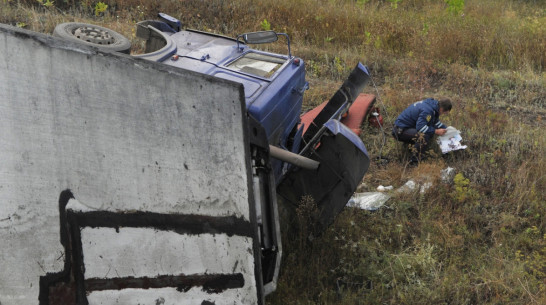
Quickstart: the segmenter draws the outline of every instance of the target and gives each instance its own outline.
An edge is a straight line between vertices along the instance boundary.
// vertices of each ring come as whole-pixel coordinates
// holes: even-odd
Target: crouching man
[[[439,116],[450,112],[452,108],[452,102],[448,99],[443,99],[437,100],[428,98],[411,105],[402,112],[395,121],[392,133],[396,140],[413,145],[412,154],[410,163],[415,164],[424,159],[424,154],[428,147],[434,135],[445,135],[447,127],[439,120]]]

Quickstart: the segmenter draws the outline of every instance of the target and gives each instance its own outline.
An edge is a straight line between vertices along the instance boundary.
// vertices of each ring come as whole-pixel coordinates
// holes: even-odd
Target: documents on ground
[[[468,147],[465,145],[461,145],[462,138],[460,134],[461,132],[452,126],[448,126],[446,134],[438,137],[437,141],[441,149],[443,154],[453,151],[462,149],[466,149]]]

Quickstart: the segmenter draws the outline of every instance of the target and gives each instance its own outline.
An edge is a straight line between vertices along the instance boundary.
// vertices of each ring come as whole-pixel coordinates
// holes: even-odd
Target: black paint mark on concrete
[[[237,260],[235,263],[233,268],[232,271],[234,273],[238,265],[239,261]]]
[[[59,204],[60,223],[60,241],[65,250],[65,255],[64,270],[58,273],[48,273],[44,276],[40,276],[39,305],[58,304],[64,304],[69,305],[76,304],[76,289],[74,283],[70,283],[71,275],[71,266],[72,250],[69,244],[69,231],[66,213],[66,206],[69,200],[75,198],[70,190],[66,190],[61,192],[58,204]]]
[[[177,287],[177,291],[181,292],[185,292],[189,291],[192,287],[191,285],[188,285],[184,283],[180,283]]]
[[[210,216],[187,214],[163,214],[148,212],[136,212],[120,213],[103,211],[83,212],[77,212],[67,211],[70,218],[75,220],[78,227],[104,227],[108,228],[131,227],[153,228],[155,229],[173,231],[182,234],[201,234],[205,233],[214,234],[227,234],[229,237],[235,235],[249,237],[253,236],[251,223],[239,217],[233,216],[216,217]]]
[[[212,278],[202,283],[203,290],[209,293],[220,293],[228,289],[239,288],[244,287],[244,279],[242,273],[238,273],[234,274],[228,275],[222,277],[218,277]]]
[[[163,305],[165,303],[165,299],[161,297],[156,300],[156,304],[154,305]]]
[[[194,287],[202,287],[202,290],[211,293],[220,293],[228,289],[241,288],[244,286],[244,276],[240,273],[235,274],[214,274],[192,275],[180,275],[176,276],[166,275],[159,276],[152,278],[144,277],[136,278],[132,277],[104,279],[91,278],[85,280],[86,291],[120,290],[125,289],[149,289],[171,287],[177,288],[178,291],[185,292]]]
[[[84,257],[81,236],[81,229],[85,227],[100,227],[113,228],[117,230],[121,227],[152,228],[158,230],[168,230],[183,234],[196,235],[205,233],[235,235],[249,237],[253,237],[253,228],[250,223],[242,218],[233,216],[217,217],[199,215],[165,214],[146,212],[134,212],[120,213],[103,211],[81,212],[65,210],[69,200],[75,198],[70,190],[62,191],[59,199],[60,241],[65,250],[64,270],[57,273],[48,273],[40,278],[39,305],[88,305],[87,294],[92,291],[134,289],[143,289],[172,287],[181,292],[186,292],[195,287],[199,287],[209,293],[220,293],[228,289],[242,288],[245,283],[242,273],[222,274],[182,275],[159,275],[155,277],[145,277],[137,278],[131,277],[100,279],[92,278],[86,279]]]
[[[215,305],[215,303],[207,300],[205,300],[200,304],[203,305]]]

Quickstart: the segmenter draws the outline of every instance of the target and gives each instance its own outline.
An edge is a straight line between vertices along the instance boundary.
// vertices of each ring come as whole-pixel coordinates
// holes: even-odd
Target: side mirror
[[[278,39],[277,33],[273,31],[261,31],[259,32],[255,32],[243,34],[242,35],[243,40],[248,44],[259,44],[276,42]]]
[[[237,36],[237,48],[242,52],[243,48],[239,46],[239,40],[241,37],[246,44],[260,44],[276,42],[278,40],[278,36],[281,35],[286,37],[287,41],[288,51],[288,55],[291,59],[290,42],[289,36],[285,33],[277,33],[274,31],[260,31],[258,32],[254,32],[242,34]]]

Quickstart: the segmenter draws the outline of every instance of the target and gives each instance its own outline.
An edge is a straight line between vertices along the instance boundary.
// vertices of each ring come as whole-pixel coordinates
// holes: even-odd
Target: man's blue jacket
[[[428,98],[411,105],[402,112],[395,121],[395,125],[402,129],[411,128],[415,128],[418,132],[433,135],[436,129],[448,127],[439,121],[439,106],[438,101],[431,98]]]

